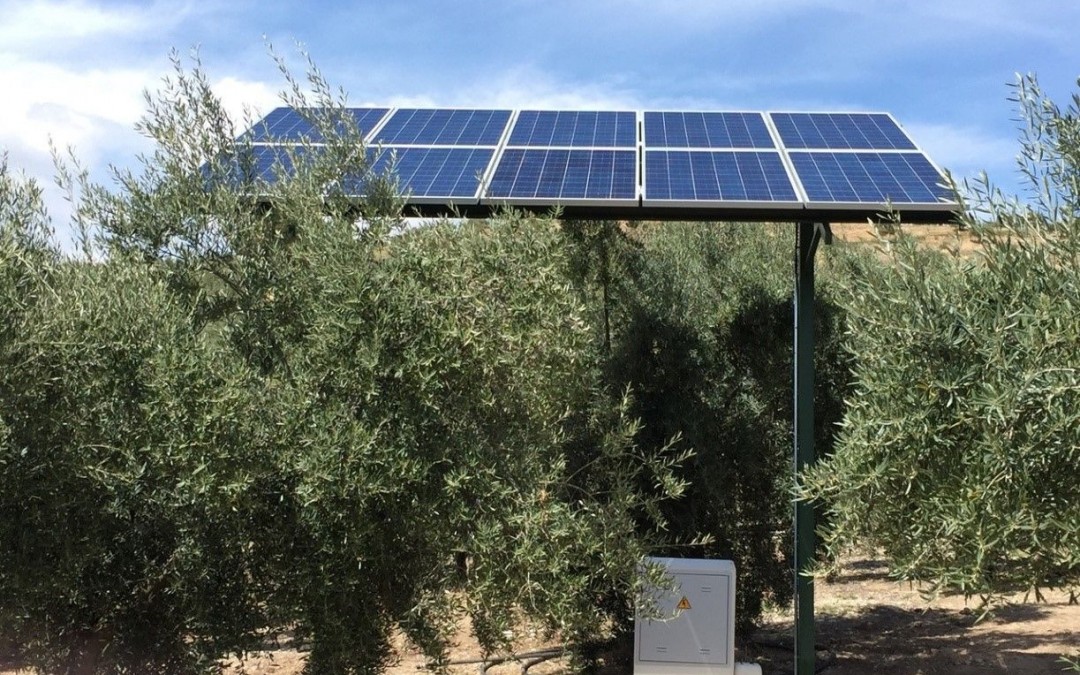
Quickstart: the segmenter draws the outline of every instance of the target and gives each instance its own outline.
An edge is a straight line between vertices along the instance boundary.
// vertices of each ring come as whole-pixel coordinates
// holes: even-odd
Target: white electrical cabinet
[[[657,590],[652,593],[662,617],[655,619],[638,618],[635,627],[634,675],[730,675],[761,672],[757,665],[736,664],[734,660],[735,567],[733,562],[724,560],[649,558],[648,562],[662,565],[678,584],[678,589],[673,593]]]

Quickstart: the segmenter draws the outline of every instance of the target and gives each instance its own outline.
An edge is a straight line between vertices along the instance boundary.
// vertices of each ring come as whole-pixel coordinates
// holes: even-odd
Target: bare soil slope
[[[970,231],[958,231],[954,225],[918,225],[904,224],[901,231],[914,237],[925,247],[966,256],[971,254],[981,248],[982,244],[978,237]],[[848,243],[873,244],[879,235],[873,226],[866,223],[838,223],[830,225],[836,239]]]

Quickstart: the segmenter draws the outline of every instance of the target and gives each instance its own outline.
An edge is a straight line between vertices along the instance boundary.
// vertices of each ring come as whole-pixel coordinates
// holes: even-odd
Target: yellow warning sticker
[[[687,597],[683,596],[677,606],[677,609],[682,610],[687,610],[691,609],[691,605]]]

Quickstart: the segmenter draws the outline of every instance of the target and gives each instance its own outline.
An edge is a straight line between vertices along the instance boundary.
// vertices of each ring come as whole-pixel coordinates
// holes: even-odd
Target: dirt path
[[[978,613],[959,596],[942,597],[928,605],[915,588],[889,580],[884,563],[863,559],[850,561],[844,572],[831,582],[819,581],[816,596],[820,672],[824,675],[1063,675],[1064,664],[1059,659],[1062,654],[1080,655],[1080,605],[1068,605],[1068,594],[1050,592],[1045,603],[1020,604],[1021,596],[977,624]],[[792,672],[791,645],[792,623],[790,612],[768,614],[760,630],[749,640],[744,640],[737,659],[761,663],[765,674]],[[278,652],[273,661],[265,659],[248,662],[247,673],[299,674],[303,658],[293,651]],[[389,675],[417,675],[424,665],[420,656],[406,651],[401,663],[389,671]],[[457,660],[474,659],[480,652],[463,627],[452,657]],[[566,661],[553,660],[529,669],[529,675],[553,675],[566,672]],[[604,669],[604,675],[629,675],[632,667],[626,654]],[[552,645],[527,634],[520,649],[533,650]],[[517,663],[490,669],[491,675],[516,675],[522,671]],[[452,668],[455,673],[475,675],[479,668],[473,664]]]
[[[819,582],[816,597],[819,661],[827,675],[919,675],[1062,674],[1064,665],[1059,659],[1062,654],[1080,655],[1080,606],[1068,604],[1068,593],[1048,593],[1045,603],[1020,604],[1021,596],[977,624],[978,613],[959,596],[941,597],[928,606],[916,589],[888,580],[884,564],[869,560],[855,560],[833,583]],[[791,615],[770,615],[745,654],[762,663],[765,673],[791,673],[791,653],[761,644],[791,644]]]
[[[1046,603],[1015,604],[1005,605],[991,617],[976,624],[977,613],[959,596],[942,597],[928,606],[916,589],[889,580],[883,563],[863,559],[851,561],[843,573],[831,582],[819,581],[816,591],[819,672],[828,675],[1063,675],[1065,665],[1058,659],[1065,654],[1080,656],[1080,605],[1069,605],[1067,593],[1048,593]],[[737,660],[759,662],[765,674],[793,672],[790,651],[792,624],[790,612],[768,614],[760,630],[748,640],[743,637]],[[234,664],[228,675],[299,675],[304,665],[304,653],[284,648],[250,658],[242,669]],[[404,648],[401,661],[387,675],[418,675],[423,672],[423,658]],[[472,660],[480,654],[465,625],[461,627],[452,659]],[[528,669],[529,675],[559,675],[566,672],[566,660],[554,659]],[[607,666],[603,675],[630,675],[631,667],[626,653]],[[522,652],[555,645],[537,635],[524,634],[520,642]],[[521,664],[511,663],[489,670],[490,675],[518,675]],[[464,664],[451,669],[460,675],[478,675],[477,664]],[[26,675],[11,664],[0,661],[0,675]]]

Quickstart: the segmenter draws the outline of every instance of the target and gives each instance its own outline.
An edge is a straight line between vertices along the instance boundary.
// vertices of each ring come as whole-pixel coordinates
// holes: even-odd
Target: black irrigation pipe
[[[513,661],[521,662],[521,673],[525,675],[531,667],[545,661],[564,656],[570,652],[566,647],[558,647],[519,653],[501,657],[458,660],[447,662],[447,666],[464,665],[478,665],[481,675],[485,674],[489,668]],[[427,666],[417,666],[417,669],[425,669]]]

